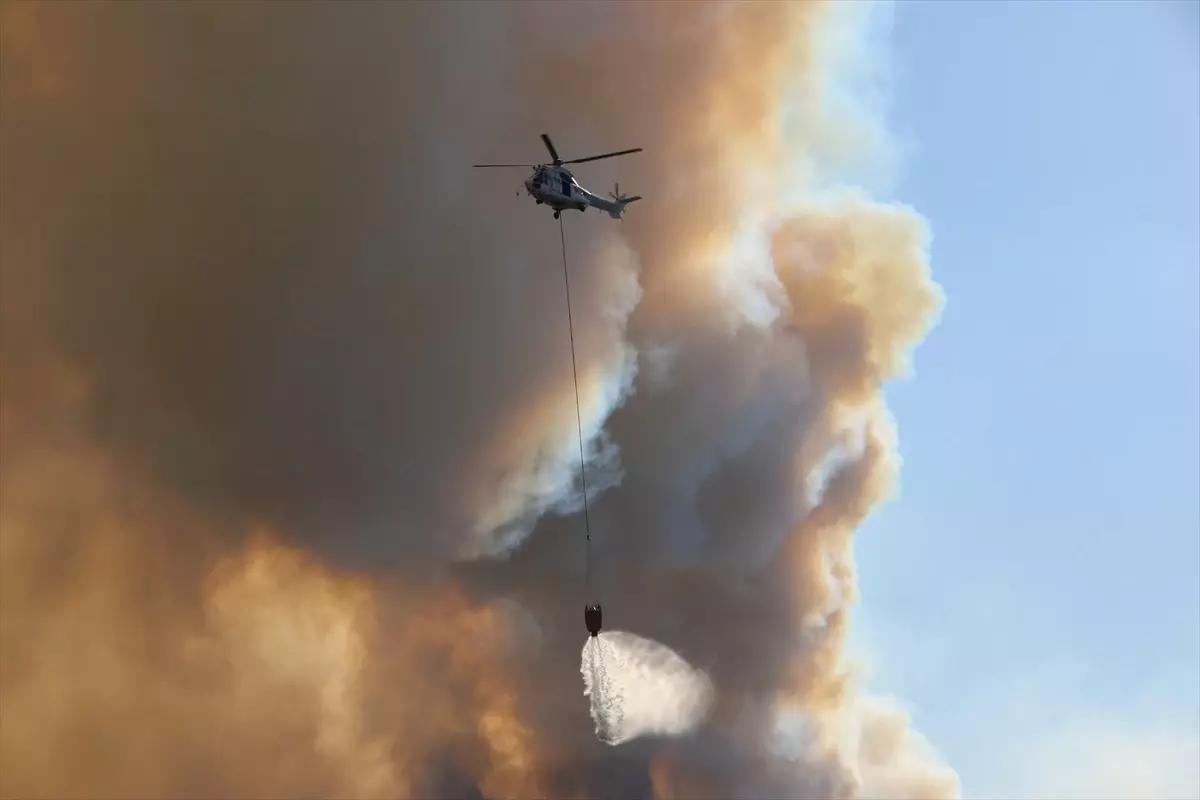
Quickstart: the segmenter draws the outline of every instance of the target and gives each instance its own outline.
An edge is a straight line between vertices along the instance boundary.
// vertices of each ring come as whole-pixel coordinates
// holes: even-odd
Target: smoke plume
[[[852,533],[894,482],[896,451],[881,392],[931,325],[942,301],[927,268],[925,227],[912,212],[816,182],[855,123],[829,110],[837,8],[801,3],[7,3],[0,6],[0,789],[6,797],[222,797],[330,795],[365,797],[952,797],[958,781],[896,712],[862,698],[840,656],[855,588]],[[616,748],[597,741],[577,670],[584,603],[603,602],[606,622],[705,671],[712,690],[705,720],[690,732],[660,714]],[[549,131],[565,159],[640,145],[644,153],[580,167],[581,182],[602,193],[614,182],[644,197],[619,224],[599,214],[565,214],[593,535],[594,581],[585,593],[574,393],[556,225],[545,209],[513,194],[524,174],[469,169],[471,162],[543,160],[539,132]]]

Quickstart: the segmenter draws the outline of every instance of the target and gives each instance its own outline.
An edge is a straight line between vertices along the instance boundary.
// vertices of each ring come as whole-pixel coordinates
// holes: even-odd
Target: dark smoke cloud
[[[569,4],[42,4],[14,2],[0,6],[0,231],[0,518],[3,658],[0,757],[5,795],[460,795],[513,796],[656,792],[657,796],[952,796],[957,782],[911,735],[902,716],[860,699],[839,661],[848,603],[855,597],[850,535],[893,478],[891,428],[878,393],[928,327],[941,299],[929,279],[919,219],[854,195],[789,209],[774,197],[785,162],[811,155],[776,128],[784,90],[818,86],[825,6],[777,3]],[[522,175],[469,170],[470,162],[538,160],[543,129],[567,157],[635,145],[646,152],[579,170],[596,191],[616,177],[645,197],[621,225],[592,215],[565,217],[595,525],[598,595],[612,624],[660,640],[712,675],[719,697],[709,726],[685,742],[638,741],[613,750],[594,741],[577,669],[583,601],[573,390],[557,233],[547,213],[511,195]],[[794,710],[806,732],[794,757],[771,756],[778,709]],[[763,247],[761,279],[727,269],[748,229]],[[775,319],[746,316],[754,296]]]

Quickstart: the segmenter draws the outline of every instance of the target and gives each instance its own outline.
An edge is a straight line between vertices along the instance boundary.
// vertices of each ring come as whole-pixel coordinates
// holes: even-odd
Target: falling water
[[[621,630],[588,637],[583,649],[581,671],[584,683],[584,695],[589,698],[597,738],[614,746],[644,735],[680,736],[695,728],[707,715],[712,703],[713,687],[707,675],[693,667],[671,649],[659,643]]]

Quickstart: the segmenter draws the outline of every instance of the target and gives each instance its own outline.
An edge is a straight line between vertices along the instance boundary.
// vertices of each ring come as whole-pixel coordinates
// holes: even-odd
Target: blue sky
[[[1146,782],[1165,772],[1165,784],[1140,783],[1142,792],[1200,795],[1200,588],[1200,4],[1179,2],[929,2],[899,3],[891,32],[891,129],[914,148],[906,153],[894,196],[914,206],[932,224],[932,271],[948,297],[940,324],[914,354],[914,377],[887,390],[904,460],[899,497],[876,513],[857,539],[862,591],[859,634],[874,661],[873,688],[897,695],[913,712],[917,725],[960,772],[966,797],[1089,793],[1101,785],[1127,797],[1140,786],[1114,783],[1141,768]]]

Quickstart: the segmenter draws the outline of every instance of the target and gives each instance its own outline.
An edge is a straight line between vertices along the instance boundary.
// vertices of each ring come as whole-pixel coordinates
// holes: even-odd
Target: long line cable
[[[559,216],[560,240],[570,337],[577,418],[577,425],[580,461],[580,469],[586,538],[585,543],[585,586],[590,592],[591,578],[591,541],[584,451],[582,437],[582,426],[577,369],[570,296],[569,279],[565,247],[565,235],[561,216]]]

